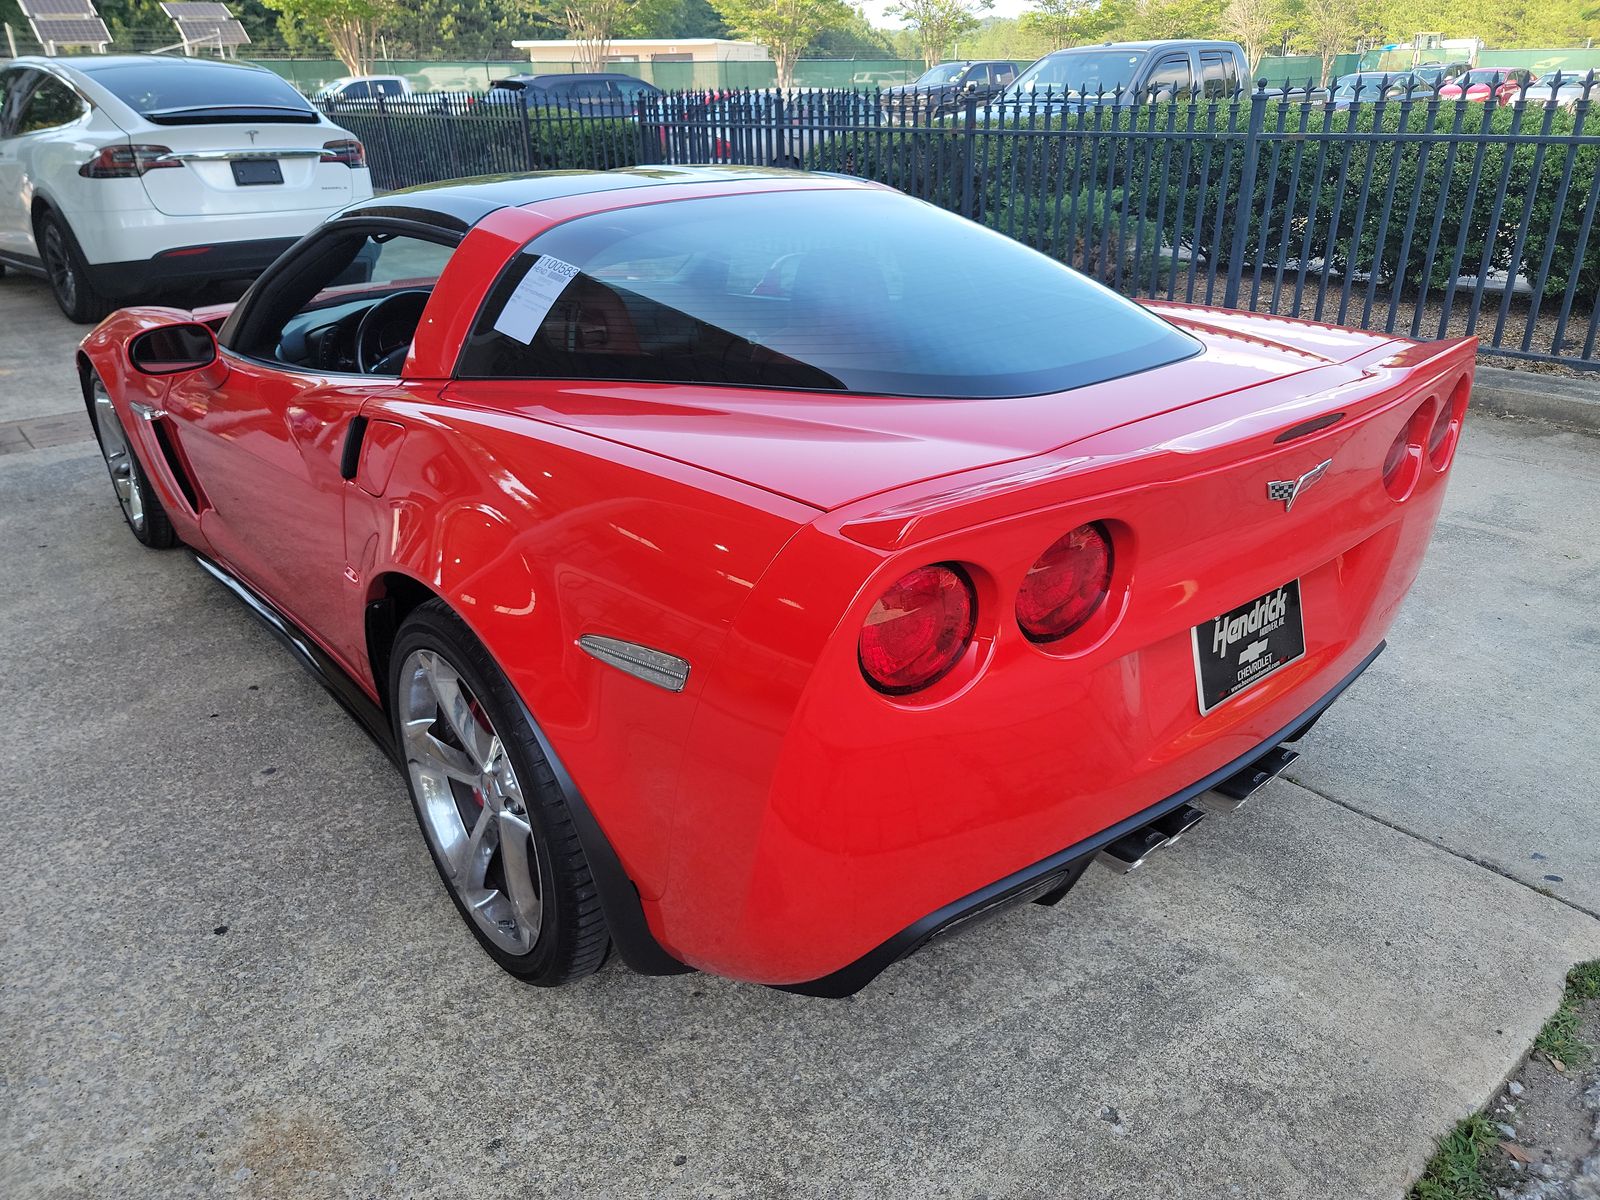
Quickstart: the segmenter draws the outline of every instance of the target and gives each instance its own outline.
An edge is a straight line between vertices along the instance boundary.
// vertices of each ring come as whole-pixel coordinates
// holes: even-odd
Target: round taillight
[[[1016,605],[1018,623],[1031,642],[1057,641],[1081,627],[1101,606],[1109,593],[1112,570],[1112,543],[1103,526],[1096,522],[1077,527],[1049,546],[1031,566],[1018,593]]]
[[[1386,456],[1383,471],[1383,484],[1393,499],[1402,500],[1409,496],[1420,475],[1422,461],[1433,423],[1434,403],[1430,398],[1416,409],[1392,444]]]
[[[858,656],[862,673],[871,685],[886,694],[901,695],[924,689],[948,673],[962,658],[974,635],[976,619],[976,600],[973,586],[964,572],[953,564],[932,564],[907,573],[882,594],[868,612],[859,637]]]

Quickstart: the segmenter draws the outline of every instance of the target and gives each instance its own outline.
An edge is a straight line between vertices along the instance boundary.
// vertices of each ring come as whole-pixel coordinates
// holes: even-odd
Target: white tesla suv
[[[94,323],[116,307],[175,288],[214,280],[252,277],[332,211],[373,194],[362,145],[321,114],[280,77],[264,69],[203,59],[133,55],[15,59],[0,76],[0,263],[46,276],[63,311],[75,322]]]

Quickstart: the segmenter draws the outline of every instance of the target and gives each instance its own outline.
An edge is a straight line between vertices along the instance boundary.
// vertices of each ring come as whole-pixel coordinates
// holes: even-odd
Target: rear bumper
[[[886,969],[935,940],[971,927],[1009,908],[1069,887],[1102,849],[1196,799],[1237,774],[1285,742],[1299,739],[1386,648],[1382,642],[1336,685],[1282,729],[1249,752],[1172,795],[1083,840],[926,915],[842,969],[809,982],[779,986],[779,990],[827,998],[839,998],[856,993]]]
[[[125,300],[144,297],[165,289],[190,286],[218,280],[251,278],[263,271],[299,239],[293,236],[172,248],[144,260],[89,264],[89,272],[97,288],[114,299]]]

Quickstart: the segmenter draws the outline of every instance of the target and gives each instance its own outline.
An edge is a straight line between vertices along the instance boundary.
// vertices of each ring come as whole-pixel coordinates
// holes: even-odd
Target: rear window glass
[[[142,116],[180,115],[192,112],[247,108],[286,108],[315,116],[307,101],[278,75],[265,71],[187,60],[175,63],[141,63],[100,67],[89,72],[93,79]]]
[[[533,240],[492,287],[462,355],[457,374],[470,378],[548,378],[700,383],[928,397],[1005,397],[1071,389],[1170,363],[1199,350],[1193,339],[1129,301],[1019,243],[926,204],[887,191],[836,190],[695,199],[595,214],[563,223]]]

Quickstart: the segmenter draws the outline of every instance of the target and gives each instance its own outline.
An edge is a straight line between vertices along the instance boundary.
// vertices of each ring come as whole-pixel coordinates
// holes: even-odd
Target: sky
[[[903,21],[885,16],[884,11],[894,0],[855,0],[864,11],[869,21],[875,26],[883,28],[895,28],[903,26]],[[1027,0],[995,0],[993,7],[985,12],[984,16],[1016,17],[1032,6]]]

